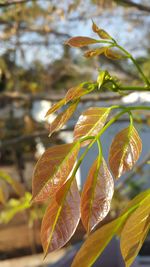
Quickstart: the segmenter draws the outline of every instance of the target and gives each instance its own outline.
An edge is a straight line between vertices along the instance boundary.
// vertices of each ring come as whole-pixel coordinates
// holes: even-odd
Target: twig
[[[134,7],[141,11],[150,12],[150,6],[146,6],[138,3],[133,2],[129,0],[115,0],[116,3],[120,3],[125,4],[131,7]]]
[[[28,2],[39,1],[37,0],[11,0],[13,1],[9,1],[2,3],[0,3],[0,7],[6,7],[11,6],[17,4],[23,4]]]

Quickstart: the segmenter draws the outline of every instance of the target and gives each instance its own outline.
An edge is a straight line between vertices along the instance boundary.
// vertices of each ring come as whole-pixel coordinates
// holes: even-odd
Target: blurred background
[[[106,90],[100,95],[94,93],[82,99],[74,116],[62,130],[48,138],[49,123],[55,118],[55,113],[46,121],[44,117],[47,111],[52,105],[63,97],[68,89],[85,81],[96,80],[99,68],[103,70],[107,69],[113,76],[118,78],[123,84],[137,86],[143,84],[135,68],[129,60],[112,61],[102,56],[90,59],[83,58],[84,49],[71,48],[63,44],[67,39],[73,36],[79,35],[95,37],[91,30],[92,18],[99,27],[103,28],[108,32],[137,59],[145,74],[150,80],[150,0],[73,0],[0,0],[0,267],[18,267],[60,266],[69,267],[73,257],[83,240],[84,232],[82,225],[80,224],[73,238],[66,247],[57,252],[50,254],[43,263],[40,236],[40,226],[45,207],[40,205],[30,205],[32,177],[33,169],[37,160],[47,148],[55,144],[67,143],[72,141],[72,133],[74,124],[83,110],[91,106],[108,106],[113,104],[136,105],[150,105],[150,92],[131,92],[123,94],[117,94]],[[117,216],[128,200],[149,186],[150,158],[150,112],[146,111],[134,112],[135,123],[143,142],[143,151],[138,163],[132,171],[123,177],[117,185],[112,205],[112,209],[105,222]],[[104,253],[100,261],[94,266],[111,267],[123,267],[118,241],[114,239]],[[128,118],[124,117],[106,132],[103,138],[103,145],[104,155],[107,161],[109,147],[113,137],[118,130],[128,125]],[[78,172],[78,184],[81,189],[90,166],[96,155],[97,151],[94,146],[92,153],[89,154]],[[134,266],[150,266],[150,240],[148,236]]]

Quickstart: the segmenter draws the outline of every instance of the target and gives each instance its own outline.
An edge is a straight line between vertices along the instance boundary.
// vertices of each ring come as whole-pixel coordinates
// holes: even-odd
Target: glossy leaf
[[[105,81],[105,77],[109,75],[110,74],[106,71],[101,71],[99,74],[97,80],[99,90]]]
[[[65,182],[68,178],[71,171],[75,163],[80,146],[81,145],[77,142],[73,142],[75,143],[59,145],[50,148],[46,150],[42,156],[38,161],[35,167],[32,183],[32,190],[33,200],[36,201],[44,201],[47,199],[52,197],[56,192]]]
[[[87,231],[89,232],[101,221],[105,218],[109,211],[114,190],[114,184],[113,179],[107,167],[106,163],[103,158],[102,160],[99,167],[99,163],[98,159],[96,159],[90,170],[82,192],[81,199],[81,218],[84,226]]]
[[[74,267],[81,266],[81,262],[82,263],[82,267],[88,267],[92,266],[92,265],[101,254],[105,248],[112,238],[114,234],[117,230],[121,222],[121,218],[119,218],[103,226],[95,232],[88,237],[88,238],[81,247],[74,259],[72,264],[71,267]]]
[[[52,106],[47,112],[45,116],[46,117],[47,117],[58,110],[59,109],[65,104],[65,99],[63,99],[61,100]]]
[[[105,39],[112,39],[112,38],[105,30],[101,29],[93,22],[92,28],[93,32],[97,33],[100,38]]]
[[[105,56],[110,59],[115,60],[122,59],[126,57],[124,55],[113,50],[107,47],[104,51]]]
[[[74,47],[82,47],[93,44],[97,43],[99,42],[95,39],[87,37],[79,36],[75,37],[73,37],[69,39],[66,43],[66,44],[71,46]]]
[[[109,155],[109,164],[112,172],[115,177],[118,178],[127,171],[132,169],[132,168],[138,159],[140,155],[142,148],[142,143],[140,138],[134,126],[129,126],[118,133],[115,137],[111,145]]]
[[[96,136],[98,133],[103,127],[106,121],[110,111],[110,108],[103,108],[95,107],[91,107],[82,113],[78,120],[74,130],[74,139],[77,140],[81,138],[81,137],[92,136]],[[89,141],[85,141],[82,145],[86,145],[89,144]]]
[[[142,201],[142,200],[146,199],[148,194],[150,194],[150,190],[146,190],[130,201],[126,208],[118,218],[107,224],[103,226],[88,237],[88,238],[84,243],[75,257],[71,266],[72,267],[80,266],[81,261],[82,263],[82,267],[90,267],[102,253],[105,248],[112,238],[114,234],[118,232],[118,231],[122,226],[125,222],[129,216],[138,206]]]
[[[102,47],[100,48],[94,49],[86,51],[84,54],[84,56],[88,58],[91,57],[98,56],[104,53],[106,49],[106,47]]]
[[[76,102],[72,103],[67,109],[59,114],[50,125],[49,130],[50,134],[49,132],[49,136],[50,136],[55,132],[61,129],[66,123],[70,118],[76,109],[76,108],[78,104],[77,100]]]
[[[41,235],[42,245],[44,250],[45,256],[46,256],[48,252],[51,252],[55,250],[60,248],[65,245],[74,233],[78,225],[80,218],[80,197],[77,186],[76,181],[75,181],[70,185],[70,181],[69,179],[57,193],[56,195],[56,199],[54,198],[48,207],[45,213],[42,223],[41,231]]]
[[[121,234],[121,250],[126,266],[126,267],[130,267],[137,255],[143,243],[150,228],[150,194],[142,203],[133,213],[126,222]]]

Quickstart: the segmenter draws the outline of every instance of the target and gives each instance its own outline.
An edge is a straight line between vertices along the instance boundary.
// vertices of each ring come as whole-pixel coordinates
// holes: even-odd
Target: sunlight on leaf
[[[126,267],[130,267],[137,255],[145,239],[150,228],[150,195],[143,201],[142,201],[141,205],[134,211],[126,222],[121,234],[121,250],[126,266]]]
[[[109,155],[109,162],[110,168],[113,174],[116,178],[118,178],[123,174],[129,170],[131,170],[134,165],[138,159],[141,153],[142,147],[142,142],[134,126],[130,126],[117,133],[111,145]]]
[[[63,99],[61,100],[52,106],[47,112],[45,116],[46,117],[47,117],[58,110],[59,109],[65,104],[65,99]]]
[[[32,183],[32,189],[33,201],[44,201],[53,196],[56,192],[65,182],[67,180],[70,173],[71,172],[76,160],[79,151],[80,145],[78,142],[73,142],[75,143],[59,145],[51,147],[45,151],[41,158],[38,161],[35,167]]]
[[[70,118],[76,109],[78,104],[77,100],[76,102],[72,103],[66,110],[60,113],[50,125],[49,130],[49,136],[50,136],[55,132],[61,129],[66,123]]]
[[[57,193],[56,195],[56,199],[54,198],[46,210],[42,223],[41,232],[41,238],[45,256],[46,256],[48,252],[51,252],[64,246],[74,233],[78,225],[80,218],[80,197],[76,182],[77,181],[74,181],[72,183],[70,187],[70,180],[68,180]]]
[[[82,113],[78,120],[74,130],[74,139],[77,140],[81,138],[81,137],[92,136],[96,136],[98,133],[103,127],[106,121],[110,111],[110,108],[103,108],[95,107],[91,107]],[[90,141],[86,141],[82,143],[82,146],[85,145],[89,144]]]
[[[89,232],[101,221],[105,218],[109,211],[112,198],[114,190],[114,184],[113,179],[107,167],[106,163],[103,158],[102,160],[99,169],[97,170],[98,163],[98,159],[96,159],[90,170],[83,189],[81,197],[81,218],[84,226],[87,231]]]

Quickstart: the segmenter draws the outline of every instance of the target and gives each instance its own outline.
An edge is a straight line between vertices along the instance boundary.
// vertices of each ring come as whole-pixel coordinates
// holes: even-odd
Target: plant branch
[[[34,2],[39,0],[11,0],[13,1],[9,1],[2,3],[0,3],[0,7],[7,7],[17,4],[23,4],[29,2]]]

